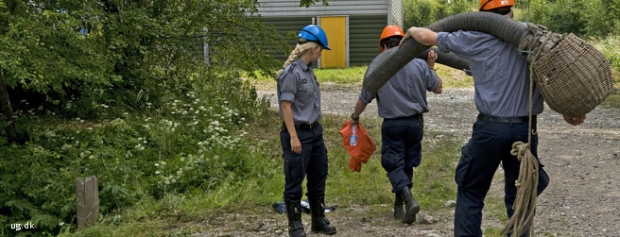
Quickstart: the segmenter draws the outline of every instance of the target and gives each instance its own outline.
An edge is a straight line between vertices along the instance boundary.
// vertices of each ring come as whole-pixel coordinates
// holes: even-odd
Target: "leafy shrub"
[[[262,53],[253,42],[260,41],[274,45],[276,49],[283,44],[274,29],[264,26],[256,16],[256,2],[220,0],[212,1],[186,1],[182,2],[165,0],[143,4],[138,1],[109,1],[87,0],[78,2],[33,0],[29,1],[13,1],[0,4],[0,47],[2,78],[14,108],[25,110],[42,106],[59,116],[93,119],[104,117],[116,117],[128,109],[142,109],[147,102],[159,107],[163,98],[175,96],[179,86],[190,83],[187,76],[193,72],[204,73],[196,68],[204,66],[203,46],[209,44],[212,65],[249,71],[273,69],[279,62],[266,53]],[[208,83],[208,80],[192,82]],[[26,99],[28,104],[19,102]],[[183,87],[185,91],[193,87]]]
[[[517,13],[515,19],[544,25],[550,30],[559,33],[566,33],[570,32],[582,36],[604,37],[609,35],[620,34],[620,0],[593,0],[589,1],[579,0],[556,0],[552,1],[546,0],[517,0],[514,9]],[[466,12],[477,11],[478,7],[479,1],[465,0],[444,0],[440,1],[422,0],[405,0],[403,4],[404,8],[404,27],[417,26],[422,27],[427,26],[436,21],[455,14]]]
[[[19,112],[18,124],[27,124],[32,139],[23,146],[11,145],[0,146],[0,186],[4,192],[0,194],[0,218],[3,233],[17,233],[9,228],[11,223],[32,221],[36,227],[35,234],[55,234],[60,231],[75,228],[75,179],[95,175],[99,181],[100,209],[103,215],[116,209],[134,204],[148,197],[160,198],[167,193],[208,192],[231,180],[243,179],[251,174],[253,152],[242,141],[242,130],[248,120],[259,119],[268,108],[268,103],[256,99],[256,91],[234,74],[218,74],[205,72],[192,74],[190,81],[209,81],[209,83],[187,83],[176,86],[173,90],[186,92],[175,97],[170,96],[164,99],[159,107],[146,102],[143,110],[136,113],[126,113],[112,120],[92,121],[76,118],[69,121],[38,117],[26,112]]]
[[[476,3],[465,0],[454,0],[448,1],[444,0],[440,1],[434,0],[405,0],[403,4],[404,12],[404,27],[407,28],[412,26],[425,27],[437,21],[449,16],[465,12],[470,12]]]
[[[554,1],[542,0],[533,0],[527,4],[523,3],[517,6],[528,9],[526,13],[519,16],[522,20],[544,25],[552,31],[559,33],[573,33],[582,36],[604,37],[613,34],[620,34],[620,27],[618,17],[620,17],[620,0],[594,0],[590,1],[576,0],[558,0]]]
[[[616,36],[612,37],[609,37],[602,41],[603,47],[601,50],[605,57],[609,60],[611,65],[616,71],[620,72],[620,51],[618,51],[618,45],[620,45],[620,37]]]

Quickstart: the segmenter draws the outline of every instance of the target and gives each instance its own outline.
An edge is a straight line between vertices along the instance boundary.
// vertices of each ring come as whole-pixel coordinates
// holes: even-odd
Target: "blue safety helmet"
[[[316,25],[307,25],[300,31],[298,35],[298,39],[305,39],[308,41],[316,42],[320,44],[321,46],[327,50],[331,50],[331,49],[328,45],[328,40],[326,34],[322,28]]]

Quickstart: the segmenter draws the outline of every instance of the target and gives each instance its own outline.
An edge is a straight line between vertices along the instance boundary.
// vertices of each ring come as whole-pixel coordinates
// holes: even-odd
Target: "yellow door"
[[[347,52],[347,46],[346,41],[347,35],[346,28],[346,16],[319,16],[319,25],[326,33],[328,40],[328,44],[331,50],[323,50],[320,60],[320,68],[346,68]]]

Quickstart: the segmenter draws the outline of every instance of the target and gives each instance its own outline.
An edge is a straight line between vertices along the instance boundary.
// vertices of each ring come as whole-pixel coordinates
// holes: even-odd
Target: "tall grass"
[[[344,69],[319,69],[315,70],[315,75],[316,73],[317,79],[321,82],[327,82],[340,85],[361,85],[365,73],[367,68],[366,66],[358,66],[356,67],[351,67]]]
[[[342,69],[315,69],[314,71],[317,79],[321,84],[322,89],[326,89],[329,90],[333,88],[348,89],[356,90],[361,89],[363,82],[367,66],[361,66]],[[462,88],[473,87],[473,77],[465,75],[463,71],[454,69],[444,65],[436,64],[437,72],[438,77],[443,80],[443,86],[446,88]],[[275,90],[276,84],[274,77],[266,76],[258,73],[256,77],[250,77],[246,75],[246,80],[248,80],[260,90]]]
[[[615,85],[615,89],[604,102],[601,106],[612,108],[620,108],[620,51],[618,51],[617,46],[620,42],[620,37],[612,35],[601,39],[591,41],[592,45],[600,51],[609,61],[612,68],[612,74],[614,78]]]
[[[1,236],[25,235],[32,234],[36,236],[70,232],[75,230],[75,179],[95,175],[99,181],[100,210],[102,215],[110,216],[115,224],[151,216],[163,207],[170,207],[177,194],[182,197],[206,193],[226,193],[225,197],[213,195],[210,208],[216,208],[238,199],[224,191],[232,188],[251,189],[270,177],[278,163],[272,161],[256,168],[250,165],[264,153],[256,151],[256,147],[246,146],[242,138],[245,134],[240,129],[264,115],[269,105],[257,100],[255,90],[234,75],[194,74],[191,79],[210,83],[188,83],[190,87],[186,85],[172,85],[177,93],[163,100],[157,105],[146,103],[143,110],[126,112],[112,119],[88,120],[77,118],[68,120],[31,111],[17,111],[16,123],[19,129],[30,134],[30,140],[23,145],[9,144],[0,139],[0,214]],[[22,223],[30,220],[36,227],[36,231],[9,229],[11,223]],[[237,180],[253,180],[256,182],[241,183]],[[125,213],[126,209],[133,209],[137,211]],[[174,205],[171,209],[176,213],[178,208]],[[139,215],[135,218],[123,218]]]
[[[620,89],[615,89],[608,97],[603,103],[602,106],[609,108],[620,108]]]
[[[223,181],[229,184],[221,186],[207,192],[201,191],[180,193],[166,192],[161,199],[145,199],[130,207],[123,208],[105,215],[103,219],[92,227],[73,233],[65,231],[60,236],[160,236],[169,234],[169,229],[179,225],[189,226],[185,233],[189,234],[200,229],[194,225],[185,223],[195,223],[223,212],[236,212],[251,206],[264,210],[270,208],[273,202],[282,201],[282,194],[284,183],[279,135],[281,122],[276,112],[270,112],[267,116],[244,128],[243,143],[255,154],[247,158],[251,160],[252,178]],[[343,146],[339,132],[346,117],[333,115],[325,115],[322,122],[329,159],[329,174],[326,190],[326,201],[328,205],[335,205],[342,209],[352,205],[373,205],[370,215],[391,213],[391,205],[393,201],[390,184],[380,163],[380,119],[366,118],[363,122],[368,131],[375,140],[378,148],[369,161],[363,165],[360,173],[350,171],[348,167],[349,156]],[[423,163],[415,170],[413,194],[427,211],[446,210],[445,202],[455,199],[455,185],[453,181],[453,168],[458,158],[460,139],[451,139],[450,135],[435,131],[428,131],[423,142]],[[148,234],[139,230],[149,228]]]

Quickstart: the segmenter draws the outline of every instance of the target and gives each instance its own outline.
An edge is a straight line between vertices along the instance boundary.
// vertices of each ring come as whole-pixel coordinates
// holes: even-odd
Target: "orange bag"
[[[348,152],[351,156],[349,164],[349,168],[354,172],[360,172],[362,164],[367,162],[376,149],[375,143],[374,142],[361,123],[358,122],[357,127],[357,134],[358,138],[356,146],[351,146],[349,142],[352,134],[352,129],[350,125],[350,121],[346,120],[343,127],[340,131],[343,140],[343,144]]]

